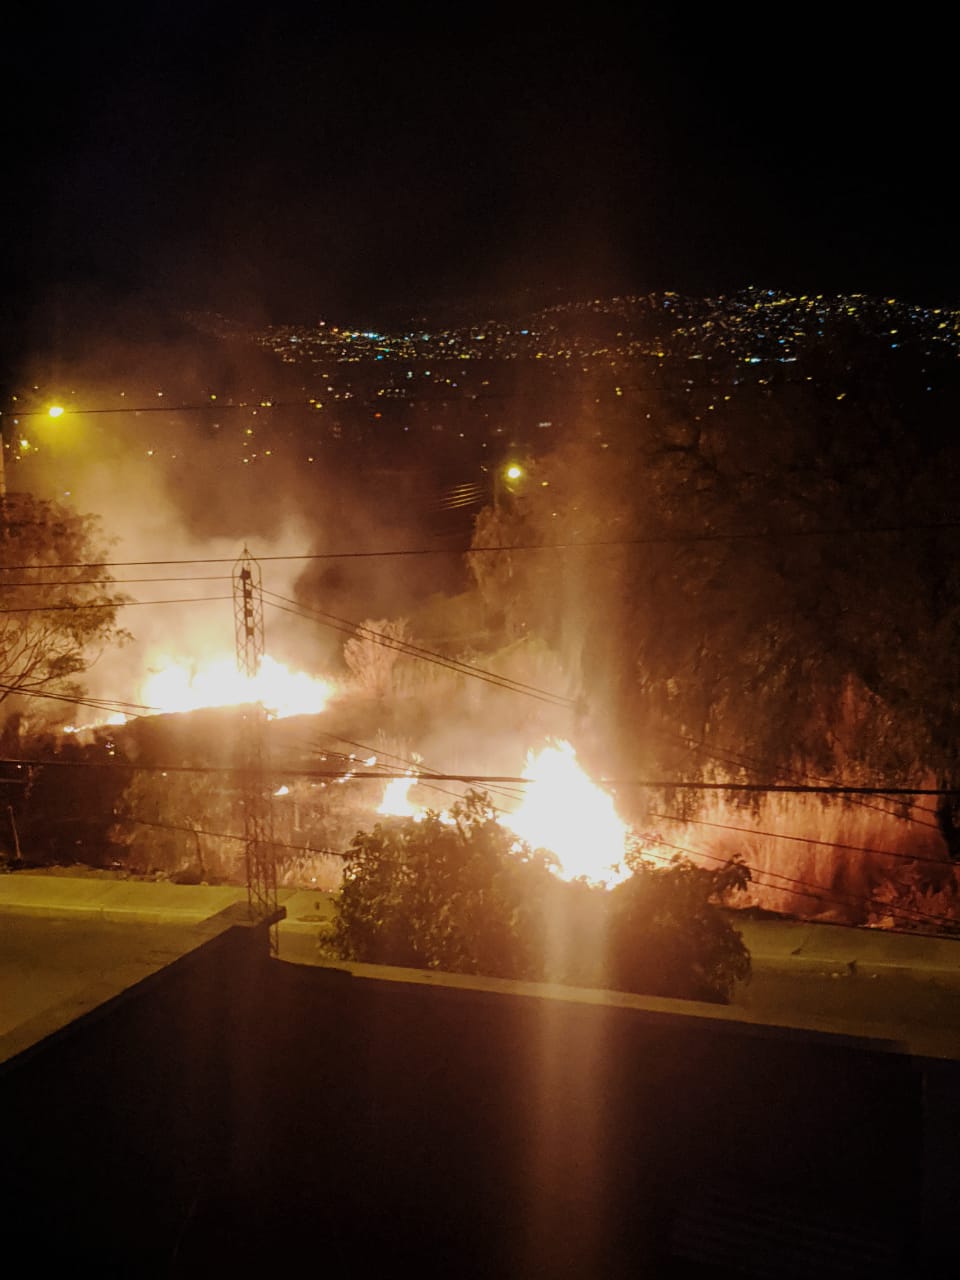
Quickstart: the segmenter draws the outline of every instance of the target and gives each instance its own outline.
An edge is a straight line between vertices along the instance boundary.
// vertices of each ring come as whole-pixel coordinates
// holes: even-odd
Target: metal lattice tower
[[[249,909],[255,918],[276,920],[278,915],[277,872],[273,838],[272,805],[266,777],[266,715],[262,702],[243,706],[239,750],[243,800],[245,864]],[[245,547],[232,572],[237,665],[241,675],[252,679],[258,674],[264,653],[264,628],[261,569]],[[276,924],[270,929],[270,950],[275,956],[279,947]]]

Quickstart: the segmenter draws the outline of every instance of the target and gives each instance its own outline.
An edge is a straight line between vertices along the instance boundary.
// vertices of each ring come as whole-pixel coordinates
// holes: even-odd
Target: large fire
[[[513,812],[500,814],[499,822],[533,847],[553,852],[559,863],[558,874],[565,879],[584,877],[591,882],[612,886],[628,874],[623,864],[630,829],[616,814],[613,798],[590,780],[578,763],[575,750],[569,742],[558,741],[538,752],[529,751],[522,777],[529,779],[522,802]],[[412,802],[408,795],[417,778],[413,776],[388,781],[378,813],[418,819],[426,810]]]
[[[563,879],[583,878],[610,886],[628,874],[623,866],[629,829],[616,814],[613,797],[593,783],[577,762],[575,749],[568,741],[558,741],[539,752],[529,752],[522,776],[530,780],[524,799],[517,810],[500,818],[501,823],[535,848],[546,848],[558,858]]]
[[[259,702],[276,718],[318,713],[324,710],[335,690],[329,681],[291,671],[268,656],[264,656],[255,677],[247,677],[239,672],[234,659],[225,658],[200,665],[170,662],[153,671],[141,688],[141,702],[164,713],[181,712]]]
[[[297,715],[317,714],[325,709],[337,690],[331,681],[292,671],[269,656],[264,656],[255,677],[247,677],[240,673],[233,658],[226,657],[201,663],[166,660],[156,664],[141,685],[138,701],[146,710],[143,714],[169,714],[260,702],[271,717],[279,719]],[[125,724],[131,718],[118,712],[97,722],[68,726],[64,732],[76,733],[86,729]]]
[[[403,817],[423,818],[425,811],[409,800],[408,794],[417,779],[411,772],[407,777],[391,779],[386,785],[382,802],[377,811],[380,815]]]

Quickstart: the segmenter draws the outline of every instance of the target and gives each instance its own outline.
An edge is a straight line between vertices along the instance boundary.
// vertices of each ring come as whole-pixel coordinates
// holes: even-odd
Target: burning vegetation
[[[796,915],[902,928],[955,929],[958,921],[958,698],[952,660],[960,635],[960,581],[955,566],[956,450],[939,430],[954,383],[929,403],[860,352],[841,358],[824,344],[797,358],[810,375],[746,380],[733,367],[696,381],[660,364],[630,396],[607,397],[599,374],[577,425],[518,455],[485,460],[484,483],[456,485],[457,539],[437,538],[409,464],[385,455],[379,472],[359,479],[348,452],[326,454],[321,492],[292,466],[278,484],[288,503],[266,505],[249,460],[228,473],[226,437],[175,423],[166,463],[96,436],[105,456],[71,461],[73,499],[95,506],[123,551],[109,554],[92,522],[45,498],[8,497],[0,564],[6,614],[0,633],[10,857],[35,862],[80,858],[150,873],[240,879],[242,850],[235,768],[236,708],[260,703],[268,715],[270,785],[282,882],[337,888],[353,837],[387,818],[445,825],[473,780],[484,789],[508,845],[544,851],[554,879],[608,887],[629,883],[636,850],[661,868],[676,856],[712,874],[740,857],[751,872],[736,901]],[[226,570],[245,537],[264,555],[267,650],[253,679],[237,675]],[[65,493],[62,469],[38,448],[22,461],[38,490]],[[274,451],[257,418],[257,449]],[[80,774],[83,787],[51,784]]]
[[[737,896],[749,879],[749,872],[737,861],[715,873],[678,858],[660,866],[636,848],[624,853],[625,867],[617,869],[617,886],[571,875],[553,854],[517,838],[486,796],[472,791],[442,814],[432,810],[410,816],[392,817],[355,836],[348,851],[336,917],[323,942],[336,957],[378,963],[618,989],[662,996],[722,1002],[728,1000],[736,983],[750,978],[750,959],[740,935],[717,905]],[[535,804],[525,817],[535,826]]]

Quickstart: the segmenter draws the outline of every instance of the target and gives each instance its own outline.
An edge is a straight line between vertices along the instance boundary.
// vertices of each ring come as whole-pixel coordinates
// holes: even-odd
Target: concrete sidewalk
[[[206,920],[230,906],[247,900],[245,886],[178,885],[167,881],[142,881],[101,877],[17,872],[0,876],[0,911],[51,917],[82,916],[120,922],[141,920],[159,923],[193,923]],[[802,969],[808,966],[893,970],[960,980],[960,939],[783,920],[745,919],[733,912],[730,919],[742,933],[756,967]],[[331,896],[312,889],[281,888],[277,896],[287,915],[279,927],[285,934],[316,938],[321,924],[333,917],[334,905]]]
[[[731,913],[732,922],[741,933],[757,967],[792,967],[808,963],[820,966],[831,966],[910,971],[919,974],[936,974],[960,980],[960,938],[891,932],[886,930],[855,928],[832,924],[769,920],[744,920]]]
[[[315,890],[287,889],[280,889],[278,895],[279,902],[286,909],[286,917],[281,923],[281,929],[300,932],[315,933],[323,923],[333,919],[335,912],[335,905],[332,896],[326,893],[319,893]]]
[[[194,923],[208,919],[233,904],[246,901],[246,889],[241,886],[178,885],[167,881],[152,882],[77,876],[14,873],[0,876],[0,910],[39,916],[61,917],[78,915],[119,922],[142,920],[157,923]]]

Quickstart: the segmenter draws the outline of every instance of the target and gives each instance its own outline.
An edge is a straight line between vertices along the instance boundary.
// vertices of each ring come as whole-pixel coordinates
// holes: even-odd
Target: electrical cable
[[[114,821],[119,824],[133,824],[187,833],[188,834],[247,843],[249,837],[239,834],[211,831],[207,829],[153,821],[130,815],[115,816]],[[314,856],[332,856],[340,858],[349,857],[347,853],[330,850],[319,850],[272,839],[264,843],[273,847]]]
[[[693,751],[701,751],[707,756],[724,764],[733,763],[741,768],[759,770],[764,770],[760,761],[745,754],[738,753],[728,748],[711,748],[703,741],[685,738],[681,735],[660,731],[655,735],[662,740],[677,742]],[[859,799],[853,799],[849,803],[868,809],[873,810],[887,817],[893,817],[916,825],[925,826],[939,831],[937,824],[922,817],[900,815],[882,805]],[[798,774],[792,771],[786,771],[787,780],[826,782],[830,780],[822,775],[812,774]],[[909,809],[921,809],[921,805],[909,804]]]
[[[885,914],[911,922],[923,921],[958,927],[955,919],[916,909],[882,902],[864,895],[837,896],[824,894],[821,886],[779,873],[760,869],[744,863],[759,886],[818,900],[830,905],[870,907]],[[33,760],[8,758],[0,760],[0,764],[22,767],[85,767],[121,769],[127,772],[232,774],[241,775],[250,771],[226,767],[194,766],[148,766],[118,762],[66,760]],[[273,768],[258,772],[262,776],[279,775],[329,779],[362,779],[409,778],[409,773],[373,773],[365,771],[314,771],[295,769]],[[684,855],[727,865],[732,860],[677,844],[658,838],[653,847],[672,849]],[[446,780],[482,783],[487,780],[480,776],[441,774],[430,776]],[[231,839],[247,839],[232,834],[199,831],[198,834],[216,835]],[[491,778],[490,781],[507,781],[529,784],[530,779],[514,778]],[[772,879],[797,888],[788,889],[779,884],[770,884]],[[314,853],[321,852],[299,847],[299,851]],[[192,833],[194,828],[183,828]]]
[[[659,821],[668,821],[683,825],[696,825],[780,840],[820,846],[845,851],[891,858],[909,862],[923,862],[942,867],[948,867],[952,865],[949,860],[926,855],[912,854],[815,838],[776,832],[695,818],[684,818],[678,815],[651,812],[650,816]]]
[[[570,709],[576,706],[575,700],[487,670],[396,638],[359,623],[324,612],[269,591],[263,591],[270,603],[279,602],[299,611],[304,617],[318,622],[322,625],[337,624],[333,629],[342,630],[346,627],[352,635],[394,648],[398,648],[409,656],[438,662],[445,666],[457,668],[463,674],[488,678],[513,689]]]
[[[907,907],[900,907],[860,895],[838,897],[834,894],[823,894],[821,886],[752,867],[744,863],[745,868],[750,872],[752,883],[797,897],[811,898],[827,905],[854,906],[870,906],[909,923],[929,922],[957,925],[953,919]],[[129,815],[115,819],[120,824],[128,823],[212,838],[224,839],[245,843],[249,837],[239,834],[212,831],[208,829],[153,821]],[[688,857],[705,859],[727,865],[731,860],[661,840],[653,850],[644,850],[642,857],[658,860],[667,868],[670,864],[670,858],[656,853],[656,847],[672,849]],[[274,847],[313,856],[333,856],[346,859],[350,854],[331,850],[319,850],[273,839],[267,842]],[[758,876],[769,876],[803,888],[792,889],[757,879]]]
[[[325,561],[330,560],[514,553],[518,552],[571,551],[659,545],[682,545],[704,543],[777,540],[783,538],[852,537],[960,530],[960,520],[939,523],[810,529],[791,529],[723,532],[718,531],[649,535],[631,538],[587,540],[574,542],[499,544],[446,548],[424,547],[281,554],[257,556],[259,563]],[[53,569],[158,567],[188,565],[234,564],[237,557],[186,557],[182,558],[119,561],[56,562],[50,565],[33,562],[3,566],[3,571],[30,571],[41,568]]]
[[[231,595],[221,596],[200,596],[181,598],[170,598],[159,600],[121,600],[76,604],[44,605],[34,605],[11,608],[0,608],[0,615],[44,613],[67,611],[72,612],[93,609],[111,609],[125,607],[220,602],[234,599]]]
[[[436,771],[422,761],[410,760],[394,753],[336,735],[319,729],[320,735],[356,747],[373,755],[388,757],[411,768],[411,781],[417,785],[426,787],[455,799],[463,799],[462,795],[435,785],[428,780]],[[488,789],[493,793],[516,801],[521,798],[516,794],[502,788],[492,787]],[[507,812],[493,804],[494,810],[499,813]],[[341,753],[330,752],[335,755]]]
[[[906,789],[887,787],[805,786],[797,785],[708,783],[696,780],[648,779],[639,778],[600,778],[595,785],[608,790],[623,787],[660,791],[732,791],[757,793],[782,792],[816,794],[917,794],[960,797],[960,788],[928,788]],[[362,770],[338,771],[305,769],[294,766],[271,766],[263,770],[253,770],[232,766],[143,765],[101,761],[64,761],[56,759],[9,758],[0,758],[0,764],[47,766],[72,766],[98,768],[122,768],[135,771],[174,772],[245,775],[254,772],[273,778],[281,775],[321,779],[335,779],[347,776],[357,779],[409,778],[409,773]],[[479,785],[500,784],[524,786],[538,785],[537,780],[521,776],[442,772],[432,772],[430,781],[452,781]]]
[[[84,698],[16,685],[0,684],[0,691],[17,696],[45,698],[102,711],[109,711],[129,715],[143,712],[152,713],[160,713],[160,708],[118,700],[113,700]]]
[[[507,690],[518,693],[566,710],[573,710],[577,705],[574,700],[523,683],[422,648],[389,636],[358,623],[300,605],[295,601],[264,589],[264,600],[278,610],[319,624],[354,638],[358,637],[406,655]]]
[[[751,874],[751,881],[763,887],[800,897],[808,897],[832,906],[855,907],[870,907],[881,913],[914,923],[918,920],[943,924],[955,928],[959,927],[957,919],[878,901],[865,895],[854,895],[839,897],[828,892],[824,894],[822,886],[741,863]],[[693,858],[701,858],[726,865],[732,860],[658,839],[657,844]],[[770,883],[771,879],[784,881],[788,885],[796,885],[797,890]],[[759,876],[766,876],[768,880],[760,880]]]
[[[6,590],[54,587],[71,587],[96,586],[112,588],[125,585],[163,583],[175,583],[182,584],[194,582],[231,581],[231,575],[221,574],[217,575],[186,575],[162,577],[38,580],[15,582],[6,582],[0,579],[0,589]],[[4,567],[0,565],[0,574],[8,572]]]

